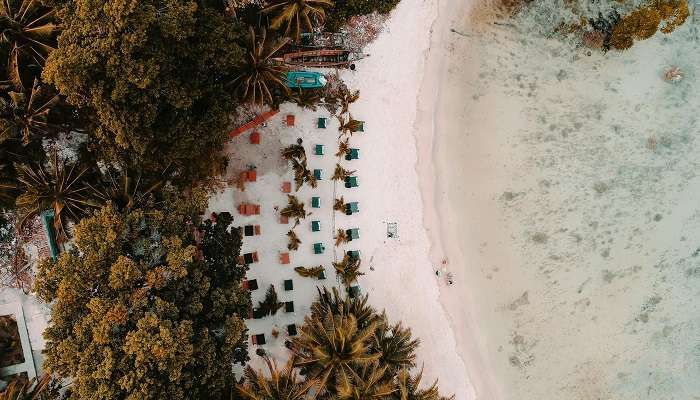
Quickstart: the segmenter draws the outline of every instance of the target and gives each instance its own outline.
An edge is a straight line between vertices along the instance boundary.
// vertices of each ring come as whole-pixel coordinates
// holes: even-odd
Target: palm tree
[[[297,159],[300,162],[307,160],[306,156],[305,149],[302,144],[293,144],[286,147],[281,151],[281,157],[289,161]]]
[[[454,395],[448,398],[446,397],[440,396],[437,385],[437,379],[432,385],[426,389],[420,389],[420,383],[422,378],[423,370],[422,370],[415,376],[411,376],[410,372],[406,369],[402,369],[397,375],[396,379],[399,390],[392,396],[392,400],[454,400]]]
[[[336,157],[341,158],[346,156],[350,154],[349,139],[345,139],[345,140],[340,142],[339,145],[338,151],[335,155]]]
[[[322,273],[325,271],[325,267],[318,265],[320,266],[308,268],[302,266],[296,267],[294,269],[300,276],[305,277],[310,277],[318,279],[320,278]]]
[[[373,350],[382,354],[380,360],[381,364],[387,366],[391,374],[395,374],[399,369],[409,369],[415,366],[416,351],[420,343],[419,339],[413,339],[410,328],[404,328],[400,322],[393,325],[389,324],[386,314],[382,312],[374,335]]]
[[[341,198],[337,199],[335,199],[333,209],[336,211],[344,212],[346,208],[346,203],[344,202],[344,198],[342,195]]]
[[[310,379],[300,382],[294,364],[295,360],[294,355],[289,359],[281,371],[278,368],[276,362],[271,360],[267,355],[263,356],[267,365],[269,377],[264,374],[263,371],[256,371],[248,365],[244,371],[245,383],[236,385],[237,393],[245,400],[267,400],[271,399],[280,400],[304,400],[311,388],[317,384],[316,380]]]
[[[349,106],[358,100],[360,92],[357,89],[355,92],[351,92],[345,88],[339,95],[339,101],[341,105],[341,110],[340,115],[344,114],[349,112]]]
[[[7,387],[4,392],[0,392],[0,400],[38,400],[52,391],[51,385],[52,379],[51,375],[44,375],[39,379],[33,378],[30,380],[22,382],[21,380],[17,379],[11,382]]]
[[[300,202],[297,197],[292,195],[288,195],[288,204],[285,208],[280,211],[280,214],[289,218],[294,218],[296,221],[294,227],[295,227],[299,224],[301,219],[305,218],[307,214],[306,213],[304,203]]]
[[[238,75],[231,83],[238,93],[241,100],[245,102],[255,103],[260,105],[265,104],[274,104],[273,93],[275,89],[281,90],[286,93],[288,91],[286,83],[285,70],[282,66],[275,65],[271,59],[289,40],[288,38],[282,39],[277,43],[268,48],[265,43],[266,41],[266,32],[263,28],[259,43],[256,39],[256,35],[254,30],[251,26],[250,31],[251,44],[248,52],[245,56]]]
[[[32,138],[41,139],[58,126],[49,123],[48,116],[52,109],[60,100],[58,95],[49,91],[47,86],[41,85],[36,78],[29,93],[9,91],[8,97],[0,97],[0,142],[10,139],[21,139],[26,146]]]
[[[355,132],[359,131],[362,126],[362,122],[358,120],[353,119],[352,115],[348,115],[347,119],[343,116],[338,116],[337,118],[340,124],[338,129],[341,133],[341,135],[347,134],[351,135]]]
[[[39,75],[49,53],[55,48],[58,31],[58,26],[54,23],[55,17],[55,10],[45,6],[38,0],[5,0],[0,8],[0,41],[9,45],[10,51],[8,61],[7,72],[9,76],[9,82],[18,92],[23,90],[22,76],[28,71],[28,67],[34,69],[33,73],[35,77]]]
[[[275,315],[278,310],[283,306],[283,303],[279,301],[277,293],[275,289],[274,285],[270,285],[263,300],[263,301],[258,302],[258,309],[263,316],[271,315]]]
[[[301,108],[305,108],[313,111],[317,111],[317,104],[321,101],[322,97],[319,90],[310,90],[312,89],[303,90],[300,88],[294,91],[293,92],[290,97],[290,100],[295,103]]]
[[[337,162],[334,172],[333,177],[332,175],[331,180],[335,180],[342,181],[348,177],[353,175],[356,171],[349,171],[344,168],[339,164]]]
[[[371,363],[379,359],[381,354],[371,352],[369,344],[375,328],[374,322],[365,328],[358,326],[356,317],[352,314],[340,315],[334,315],[329,312],[322,318],[312,315],[306,317],[299,336],[293,339],[293,351],[298,358],[294,365],[302,368],[302,374],[311,379],[318,379],[320,387],[328,387],[332,390],[333,383],[328,379],[338,374],[342,370],[349,372],[354,367]]]
[[[302,242],[301,241],[293,230],[289,230],[287,234],[289,241],[288,246],[287,246],[290,251],[294,251],[298,250],[299,246]]]
[[[120,172],[113,171],[109,167],[104,174],[104,181],[99,189],[90,184],[96,195],[96,196],[103,204],[109,201],[114,205],[120,209],[130,209],[140,204],[151,194],[155,192],[164,185],[166,179],[164,173],[150,182],[145,182],[141,172],[134,172],[127,168],[123,168]]]
[[[325,9],[333,5],[333,0],[271,0],[270,5],[263,9],[261,13],[274,15],[269,26],[276,30],[285,25],[284,36],[291,36],[298,42],[303,31],[309,32],[313,30],[314,24],[312,19],[316,19],[321,24],[325,18]]]
[[[360,272],[360,260],[356,258],[352,258],[346,254],[343,259],[339,262],[334,262],[332,263],[338,277],[340,277],[342,283],[347,287],[351,286],[352,283],[356,281],[358,277],[364,275],[364,273]]]
[[[349,239],[345,230],[341,229],[338,229],[336,236],[336,240],[335,245],[337,247],[344,243],[348,243]]]
[[[387,399],[398,390],[396,383],[389,379],[387,375],[387,366],[382,366],[377,362],[364,365],[356,369],[347,370],[340,370],[338,374],[336,385],[337,394],[335,398],[339,400],[357,400],[380,399]]]
[[[58,154],[54,152],[48,168],[44,165],[36,165],[32,167],[25,165],[18,165],[18,179],[22,194],[16,199],[16,204],[20,211],[20,227],[25,226],[27,221],[46,210],[53,209],[54,213],[54,227],[59,238],[65,239],[65,221],[70,220],[77,223],[92,208],[100,207],[95,200],[95,194],[93,189],[87,182],[87,167],[80,167],[77,163],[67,164],[66,160],[59,160]]]
[[[359,327],[365,327],[375,321],[378,321],[378,317],[373,307],[368,304],[368,295],[358,296],[351,298],[348,296],[342,296],[335,286],[330,292],[325,286],[323,289],[317,288],[318,294],[318,298],[311,306],[311,313],[317,317],[321,318],[330,312],[334,315],[340,315],[351,314],[355,316]]]

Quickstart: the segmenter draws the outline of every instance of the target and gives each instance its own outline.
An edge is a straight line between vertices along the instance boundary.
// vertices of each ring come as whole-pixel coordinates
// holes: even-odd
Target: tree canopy
[[[44,301],[53,302],[51,325],[43,332],[47,341],[45,369],[73,379],[69,399],[165,399],[207,398],[222,394],[233,381],[232,364],[247,362],[247,336],[243,318],[250,306],[250,295],[240,286],[246,267],[235,265],[241,243],[239,231],[231,226],[231,215],[220,215],[216,224],[209,222],[199,225],[201,240],[196,242],[191,228],[197,204],[180,199],[158,210],[142,208],[121,213],[107,205],[91,216],[82,220],[75,230],[75,249],[61,255],[57,262],[47,261],[41,266],[36,289]]]
[[[154,170],[161,169],[173,162],[184,170],[207,170],[222,163],[212,162],[212,153],[222,148],[230,116],[236,107],[232,92],[226,86],[243,54],[238,39],[245,33],[219,11],[190,0],[145,0],[141,1],[113,0],[107,2],[87,0],[54,0],[62,26],[57,48],[48,57],[43,74],[44,79],[56,86],[72,105],[91,110],[97,123],[94,134],[109,159],[134,157],[136,161]]]

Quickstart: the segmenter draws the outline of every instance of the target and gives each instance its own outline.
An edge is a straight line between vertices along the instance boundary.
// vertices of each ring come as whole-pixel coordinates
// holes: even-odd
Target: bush
[[[337,32],[352,16],[369,14],[373,12],[384,13],[388,13],[394,9],[400,0],[336,0],[335,5],[326,12],[326,19],[325,26],[327,31]]]

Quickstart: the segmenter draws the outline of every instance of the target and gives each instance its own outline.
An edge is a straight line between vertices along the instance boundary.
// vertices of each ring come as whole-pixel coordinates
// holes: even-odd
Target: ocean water
[[[473,15],[455,19],[445,51],[450,55],[441,89],[436,129],[435,160],[442,190],[438,194],[448,239],[461,261],[452,263],[460,284],[475,302],[469,305],[484,353],[506,399],[530,400],[637,399],[700,399],[700,123],[700,42],[694,16],[670,36],[660,33],[624,52],[589,50],[550,32],[567,11],[557,1],[536,2],[525,12],[508,21],[475,21]],[[673,66],[681,69],[684,79],[673,84],[664,80],[664,73]],[[582,3],[591,14],[620,3]]]

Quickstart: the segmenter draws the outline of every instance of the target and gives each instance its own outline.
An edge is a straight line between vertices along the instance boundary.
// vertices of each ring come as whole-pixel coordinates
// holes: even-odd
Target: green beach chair
[[[354,286],[352,286],[347,289],[348,293],[348,295],[350,298],[354,298],[360,295],[361,293],[360,287],[356,285]]]
[[[314,254],[323,254],[325,250],[325,246],[321,243],[315,243],[313,244]]]
[[[311,204],[312,204],[312,208],[320,208],[321,204],[320,197],[312,197]]]
[[[320,129],[326,129],[327,127],[328,118],[320,117],[318,118],[317,127]]]
[[[317,144],[314,148],[314,154],[320,156],[324,154],[324,146],[321,144]]]
[[[352,215],[359,212],[359,209],[358,202],[352,202],[346,204],[346,215]]]
[[[364,121],[358,121],[358,128],[354,131],[357,132],[364,132]]]
[[[359,186],[357,178],[358,177],[352,176],[345,178],[345,187],[348,188],[358,187]]]
[[[359,149],[353,148],[352,147],[347,155],[346,153],[345,159],[348,161],[352,160],[359,159]]]
[[[321,180],[322,178],[322,170],[320,169],[314,169],[313,173],[316,180]]]
[[[321,228],[320,221],[312,221],[311,224],[311,228],[312,232],[320,232]]]
[[[356,240],[354,239],[359,239],[359,229],[357,228],[351,228],[353,229],[348,229],[346,230],[346,234],[348,238],[349,241]]]

